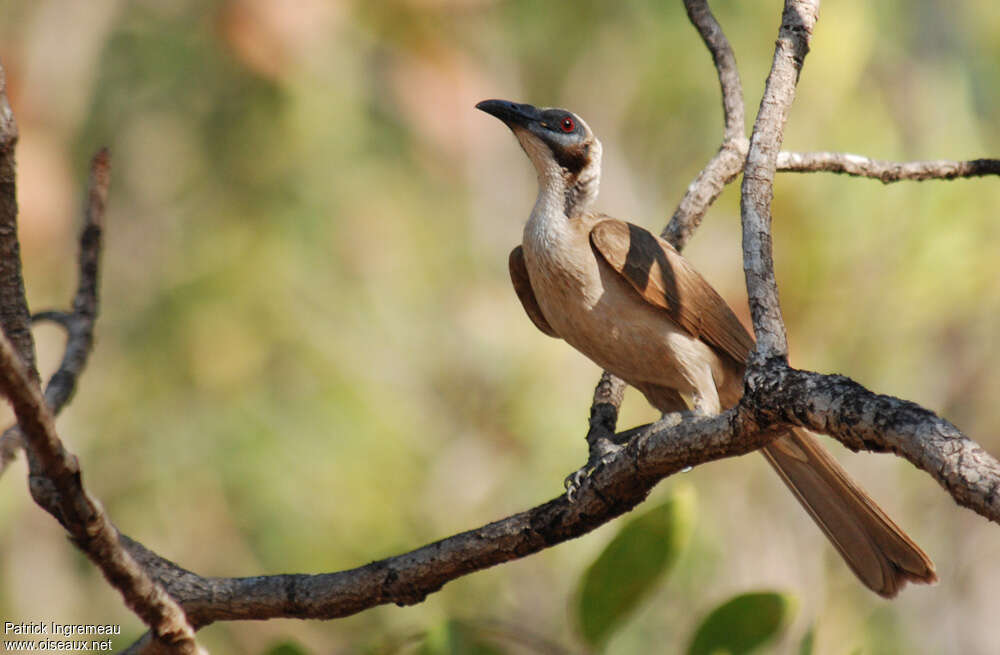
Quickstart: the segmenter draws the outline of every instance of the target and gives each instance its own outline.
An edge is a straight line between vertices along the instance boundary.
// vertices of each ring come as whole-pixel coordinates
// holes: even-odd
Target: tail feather
[[[894,597],[907,582],[934,583],[937,579],[933,562],[882,510],[847,474],[832,456],[806,430],[794,429],[781,436],[762,449],[763,454],[823,531],[859,579],[868,587],[880,595],[889,598]]]

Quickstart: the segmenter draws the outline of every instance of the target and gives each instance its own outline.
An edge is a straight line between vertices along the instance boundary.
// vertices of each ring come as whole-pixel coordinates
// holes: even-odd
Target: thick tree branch
[[[18,355],[25,364],[30,377],[37,385],[39,376],[36,369],[34,340],[30,328],[30,315],[26,301],[17,228],[17,214],[15,149],[18,138],[18,130],[6,92],[6,78],[4,70],[0,66],[0,327],[15,348]]]
[[[103,224],[110,178],[110,164],[108,150],[102,149],[92,159],[81,234],[78,261],[78,284],[70,312],[46,311],[32,317],[33,321],[49,320],[59,324],[67,330],[66,348],[59,368],[49,379],[45,392],[45,397],[52,414],[57,415],[70,399],[75,389],[78,378],[85,366],[93,345],[93,332],[98,310],[99,268],[103,236]],[[5,431],[0,440],[0,475],[14,459],[22,441],[17,425]]]
[[[173,653],[191,654],[201,652],[195,641],[193,632],[180,608],[146,573],[119,543],[118,532],[107,517],[98,501],[90,496],[83,487],[81,473],[76,457],[66,451],[55,430],[54,419],[39,388],[7,338],[0,338],[0,391],[9,399],[20,425],[32,468],[28,485],[36,502],[59,520],[77,545],[101,570],[110,583],[122,593],[126,603],[155,633],[159,642]]]
[[[593,530],[641,502],[658,481],[682,469],[718,459],[750,453],[768,442],[780,430],[794,424],[832,435],[850,448],[896,453],[929,473],[960,503],[1000,524],[1000,463],[946,421],[912,403],[871,392],[847,378],[793,370],[778,364],[751,372],[762,379],[737,407],[715,417],[691,417],[681,420],[676,416],[620,434],[616,440],[629,445],[595,472],[573,503],[563,496],[532,509],[402,554],[346,571],[315,575],[283,575],[242,578],[203,578],[157,556],[140,544],[122,536],[123,544],[183,607],[197,628],[218,620],[240,620],[285,617],[330,619],[349,615],[383,603],[414,604],[458,577],[534,553]]]
[[[904,458],[933,477],[960,504],[1000,525],[1000,463],[946,420],[912,402],[871,392],[845,376],[822,374],[792,369],[772,359],[766,366],[748,372],[749,383],[757,392],[754,398],[760,421],[788,422],[835,438],[853,451],[889,452]]]
[[[950,161],[946,160],[899,162],[877,160],[849,153],[823,152],[781,152],[777,159],[777,171],[782,172],[831,172],[877,179],[886,184],[906,180],[919,181],[935,179],[946,180],[993,175],[1000,175],[1000,159],[980,159],[965,161]]]
[[[394,603],[404,605],[418,603],[450,581],[467,574],[531,554],[593,530],[640,503],[660,479],[692,464],[757,449],[771,438],[755,430],[753,422],[735,409],[720,416],[646,426],[613,461],[598,470],[573,503],[565,495],[532,509],[428,545],[410,552],[346,571],[315,575],[280,575],[245,578],[202,578],[162,559],[135,542],[123,541],[132,553],[183,606],[192,622],[199,627],[218,620],[237,620],[285,617],[330,619],[350,615],[380,604]]]
[[[799,74],[809,47],[809,42],[818,14],[819,0],[786,0],[771,70],[768,77],[751,138],[745,166],[741,195],[741,213],[743,228],[743,256],[748,298],[757,344],[752,359],[780,358],[787,361],[787,337],[781,315],[774,271],[770,228],[773,181],[785,123],[792,102]]]

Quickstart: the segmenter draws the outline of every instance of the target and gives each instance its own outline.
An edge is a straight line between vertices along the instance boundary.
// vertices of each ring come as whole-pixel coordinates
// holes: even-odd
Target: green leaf
[[[292,641],[285,641],[273,645],[261,654],[264,655],[308,655],[308,651],[306,650],[300,645]]]
[[[457,620],[448,620],[428,632],[423,643],[417,651],[417,655],[502,655],[503,651],[484,640],[478,635],[475,628]]]
[[[755,592],[735,596],[712,611],[703,621],[697,630],[688,650],[688,655],[744,655],[776,637],[789,621],[795,610],[795,601],[792,596],[775,592]]]
[[[815,626],[811,626],[802,639],[799,646],[798,655],[812,655],[815,647]]]
[[[691,487],[681,487],[663,504],[629,521],[612,540],[584,574],[578,595],[577,618],[584,640],[593,647],[600,647],[657,585],[662,577],[672,568],[689,540],[695,517],[695,496]]]

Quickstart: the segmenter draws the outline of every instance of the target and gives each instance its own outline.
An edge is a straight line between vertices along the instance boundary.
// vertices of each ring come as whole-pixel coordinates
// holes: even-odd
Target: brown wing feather
[[[676,389],[644,382],[636,381],[631,384],[643,394],[651,405],[663,413],[680,412],[690,409],[684,399]]]
[[[559,336],[547,321],[538,303],[531,285],[527,268],[525,264],[522,246],[517,246],[511,252],[509,258],[509,267],[510,275],[514,289],[528,316],[538,329],[549,336],[559,339]]]
[[[607,262],[631,284],[644,300],[667,311],[675,323],[741,363],[746,361],[755,342],[726,303],[704,278],[666,241],[635,225],[614,219],[609,218],[596,222],[589,235],[593,246]]]

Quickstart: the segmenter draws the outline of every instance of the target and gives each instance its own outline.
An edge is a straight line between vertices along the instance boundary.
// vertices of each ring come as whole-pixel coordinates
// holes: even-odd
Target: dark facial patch
[[[564,146],[562,144],[546,139],[545,141],[552,152],[557,163],[571,175],[575,177],[582,171],[589,161],[589,144],[585,143],[575,144]]]
[[[576,177],[589,161],[589,144],[582,141],[586,136],[579,120],[568,111],[557,109],[552,109],[542,112],[538,121],[538,129],[534,131],[549,147],[557,163],[571,175]],[[570,119],[573,129],[568,132],[563,129],[564,121]]]

